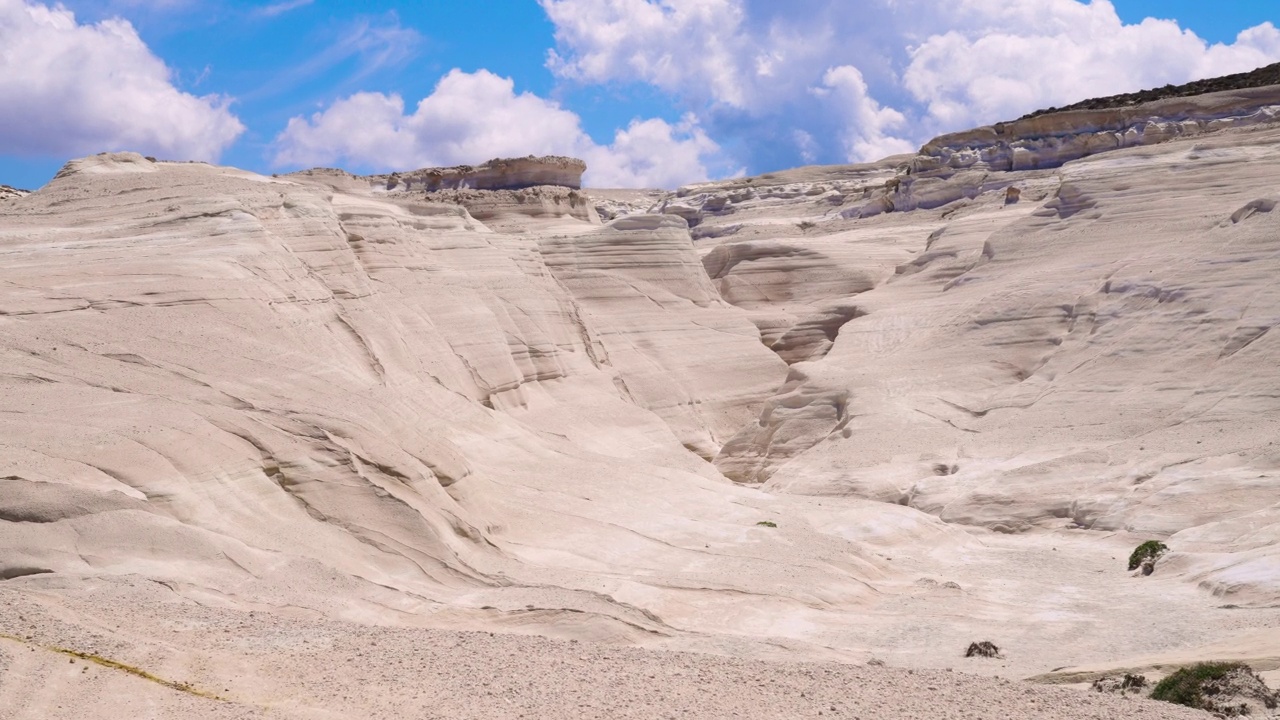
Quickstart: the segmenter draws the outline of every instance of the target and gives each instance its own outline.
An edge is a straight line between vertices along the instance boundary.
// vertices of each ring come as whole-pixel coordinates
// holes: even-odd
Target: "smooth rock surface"
[[[335,170],[273,178],[197,163],[158,163],[128,152],[73,160],[45,189],[0,202],[0,595],[0,712],[13,717],[137,717],[547,716],[750,716],[1198,717],[1172,706],[976,677],[980,675],[1076,682],[1082,673],[1224,655],[1262,663],[1280,656],[1280,448],[1279,291],[1280,126],[1263,120],[1029,170],[971,169],[930,177],[907,173],[913,157],[689,186],[669,195],[571,190],[398,190]],[[1170,545],[1147,578],[1126,572],[1128,552],[1150,538]],[[961,657],[979,639],[1001,647],[1000,660]],[[89,660],[89,655],[147,671],[153,679]]]

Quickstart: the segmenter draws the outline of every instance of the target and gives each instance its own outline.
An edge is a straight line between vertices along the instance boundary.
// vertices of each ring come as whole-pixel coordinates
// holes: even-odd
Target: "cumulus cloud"
[[[740,65],[746,58],[745,10],[739,0],[688,0],[684,2],[649,2],[645,0],[603,0],[596,2],[577,2],[562,0],[543,0],[542,5],[556,26],[556,41],[571,54],[564,58],[552,50],[549,63],[558,74],[587,82],[605,82],[617,79],[639,79],[664,89],[704,95],[737,107],[745,104],[747,87],[742,82]]]
[[[918,144],[941,132],[1012,118],[1032,110],[1093,97],[1251,69],[1280,59],[1280,33],[1269,23],[1246,30],[1231,44],[1210,44],[1171,21],[1150,20],[1124,25],[1109,0],[950,0],[864,0],[855,6],[838,0],[538,0],[555,26],[556,47],[548,54],[548,67],[565,80],[590,85],[640,83],[658,88],[701,117],[708,134],[722,142],[740,140],[754,166],[801,161],[868,160]],[[788,147],[788,157],[778,157],[779,145]]]
[[[934,35],[910,50],[902,82],[923,110],[923,117],[931,127],[949,129],[1019,116],[1030,110],[1073,102],[1078,100],[1245,71],[1280,60],[1280,33],[1269,23],[1244,31],[1233,44],[1209,44],[1172,21],[1148,19],[1138,24],[1123,25],[1111,2],[1099,1],[1085,6],[1073,0],[1040,0],[1034,3],[998,3],[993,0],[966,0],[960,5],[970,12],[969,26]]]
[[[319,113],[291,119],[277,140],[277,166],[343,164],[375,171],[479,163],[495,157],[555,154],[582,157],[589,165],[586,182],[595,187],[624,186],[667,187],[707,178],[705,159],[715,154],[719,147],[706,136],[692,115],[673,125],[661,119],[637,120],[617,132],[611,145],[599,145],[583,131],[579,116],[555,102],[530,93],[516,93],[513,81],[484,70],[470,73],[455,69],[442,78],[431,93],[409,113],[400,95],[364,92],[341,99]]]
[[[228,108],[228,100],[215,96],[197,97],[174,87],[168,67],[150,51],[129,22],[114,18],[90,25],[78,23],[72,11],[25,0],[0,0],[0,152],[23,155],[50,154],[61,155],[127,149],[173,158],[215,160],[245,129]]]
[[[720,149],[698,125],[695,116],[687,115],[678,123],[672,124],[660,119],[633,120],[626,129],[617,131],[613,142],[607,147],[588,142],[581,152],[589,167],[587,178],[589,184],[596,187],[650,187],[673,188],[682,184],[709,179],[705,160],[716,156]]]
[[[905,116],[895,109],[882,107],[869,94],[863,75],[856,67],[846,65],[830,68],[822,77],[822,86],[812,90],[817,97],[831,99],[830,110],[840,121],[840,140],[843,145],[845,159],[853,161],[880,158],[896,154],[913,152],[917,147],[913,143],[891,133],[906,129],[907,121]]]

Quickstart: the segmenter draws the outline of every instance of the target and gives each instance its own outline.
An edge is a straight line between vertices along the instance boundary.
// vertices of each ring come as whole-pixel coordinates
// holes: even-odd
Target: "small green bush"
[[[1221,679],[1233,671],[1248,667],[1241,663],[1215,662],[1205,662],[1181,668],[1157,683],[1151,694],[1150,698],[1195,708],[1205,709],[1206,705],[1203,690],[1205,685]]]
[[[1131,571],[1138,569],[1146,559],[1150,559],[1154,560],[1168,550],[1168,546],[1161,542],[1152,540],[1145,542],[1140,545],[1134,550],[1129,559],[1128,568]]]
[[[769,521],[762,521],[755,523],[759,526],[762,526],[772,528],[776,528],[777,526],[775,522]]]

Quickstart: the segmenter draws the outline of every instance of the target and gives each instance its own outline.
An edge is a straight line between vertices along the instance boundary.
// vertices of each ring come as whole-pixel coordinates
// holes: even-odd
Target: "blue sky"
[[[1233,0],[1216,4],[1183,0],[947,0],[519,0],[384,2],[209,0],[0,0],[0,183],[38,188],[69,158],[104,150],[132,149],[166,158],[210,160],[268,173],[324,164],[364,172],[482,161],[494,156],[553,153],[585,157],[590,185],[663,185],[805,164],[867,160],[910,150],[933,135],[1088,97],[1248,69],[1280,59],[1276,0]]]

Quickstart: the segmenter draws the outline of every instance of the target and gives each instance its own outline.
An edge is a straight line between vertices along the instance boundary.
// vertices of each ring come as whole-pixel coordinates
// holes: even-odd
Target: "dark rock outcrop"
[[[1249,72],[1199,80],[1180,85],[1166,85],[1160,88],[1148,89],[1137,92],[1089,99],[1060,108],[1041,109],[1023,116],[1020,120],[1066,111],[1083,110],[1097,110],[1127,107],[1169,98],[1185,97],[1232,90],[1239,90],[1280,84],[1280,62]]]
[[[578,159],[558,156],[528,157],[522,158],[508,158],[494,159],[478,166],[463,165],[445,168],[430,168],[367,177],[371,184],[385,186],[388,191],[431,191],[460,189],[487,190],[516,190],[539,186],[557,186],[580,190],[582,176],[586,169],[586,163]]]

